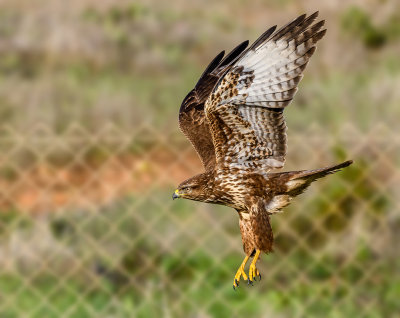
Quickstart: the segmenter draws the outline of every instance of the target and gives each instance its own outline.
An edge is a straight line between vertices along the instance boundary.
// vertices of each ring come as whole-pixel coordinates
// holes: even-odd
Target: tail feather
[[[299,171],[297,172],[292,176],[291,176],[290,180],[294,180],[305,179],[311,181],[311,182],[318,179],[330,174],[340,171],[340,169],[344,168],[352,164],[354,162],[351,160],[349,160],[342,163],[335,165],[318,169],[310,170]]]
[[[276,185],[276,191],[272,199],[268,203],[266,207],[269,214],[280,212],[282,208],[288,205],[293,198],[302,193],[309,187],[312,182],[327,175],[337,172],[341,169],[353,164],[352,159],[339,164],[319,169],[298,171],[269,173],[268,176],[271,183]]]
[[[289,172],[287,176],[288,176],[285,183],[286,187],[286,193],[293,197],[296,196],[305,191],[311,183],[318,179],[330,174],[337,172],[353,163],[352,159],[336,165],[323,168],[311,170],[306,170],[293,172]]]

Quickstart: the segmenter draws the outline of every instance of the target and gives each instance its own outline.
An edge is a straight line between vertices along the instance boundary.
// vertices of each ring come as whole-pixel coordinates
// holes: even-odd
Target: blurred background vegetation
[[[396,317],[400,311],[400,225],[399,192],[400,137],[398,129],[400,114],[400,3],[396,0],[344,1],[199,1],[132,1],[90,0],[52,1],[2,0],[0,9],[0,317],[243,317]],[[178,130],[177,113],[182,99],[193,86],[206,65],[221,50],[229,50],[245,39],[254,40],[269,26],[283,24],[303,13],[311,13],[317,10],[325,21],[328,31],[308,67],[294,102],[286,112],[289,146],[286,170],[314,168],[350,158],[356,160],[353,166],[314,185],[281,214],[272,218],[276,240],[275,253],[262,257],[260,264],[263,280],[250,289],[243,283],[235,293],[230,284],[243,256],[236,214],[231,209],[182,201],[172,203],[171,195],[177,183],[202,169],[193,149]]]

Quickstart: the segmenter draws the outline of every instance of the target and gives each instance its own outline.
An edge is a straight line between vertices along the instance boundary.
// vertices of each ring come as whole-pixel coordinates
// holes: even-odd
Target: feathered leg
[[[262,251],[263,252],[268,253],[272,251],[273,239],[273,234],[271,225],[270,225],[268,213],[263,202],[260,201],[254,204],[253,204],[250,210],[250,218],[251,230],[253,237],[253,243],[255,250],[255,254],[251,263],[249,270],[249,275],[248,284],[252,285],[257,276],[261,279],[261,275],[258,270],[256,266],[256,262],[257,262]]]
[[[238,211],[239,217],[239,222],[240,230],[242,235],[243,249],[246,254],[246,256],[236,273],[234,280],[233,287],[235,290],[239,286],[240,280],[243,277],[244,280],[249,282],[248,277],[244,271],[246,263],[253,253],[255,248],[254,244],[254,240],[250,220],[250,216],[248,211]]]

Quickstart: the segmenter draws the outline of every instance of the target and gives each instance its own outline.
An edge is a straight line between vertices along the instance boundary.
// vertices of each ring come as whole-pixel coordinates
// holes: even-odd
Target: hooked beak
[[[173,201],[174,200],[180,197],[179,194],[178,189],[176,189],[172,196]]]

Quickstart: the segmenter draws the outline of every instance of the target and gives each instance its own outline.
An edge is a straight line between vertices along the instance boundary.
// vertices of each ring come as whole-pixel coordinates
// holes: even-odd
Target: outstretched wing
[[[217,164],[224,164],[243,169],[249,167],[265,171],[270,169],[283,167],[286,153],[286,126],[283,115],[283,110],[292,100],[297,90],[297,86],[302,77],[302,73],[315,50],[315,45],[324,35],[327,30],[321,30],[324,21],[313,24],[318,15],[318,11],[308,17],[302,15],[276,32],[274,27],[265,32],[250,48],[243,53],[226,74],[219,81],[206,103],[206,112],[214,142]]]
[[[205,102],[211,93],[214,87],[222,75],[224,70],[228,68],[235,60],[247,47],[249,41],[245,41],[234,49],[224,58],[224,51],[217,55],[208,66],[201,76],[194,89],[190,91],[183,101],[179,113],[179,125],[181,130],[193,145],[199,156],[206,170],[211,170],[215,165],[215,151],[208,123],[205,117],[204,108]]]

